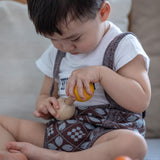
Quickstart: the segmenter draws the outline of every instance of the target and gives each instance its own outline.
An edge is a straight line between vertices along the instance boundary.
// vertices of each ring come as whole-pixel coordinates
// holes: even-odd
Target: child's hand
[[[40,118],[40,117],[45,119],[49,119],[51,116],[55,116],[53,117],[58,118],[58,114],[56,112],[57,109],[59,109],[59,105],[57,99],[54,97],[50,97],[48,98],[47,98],[40,103],[36,108],[36,111],[34,111],[34,116],[38,118]]]
[[[87,67],[83,68],[73,71],[71,75],[68,80],[66,87],[66,95],[70,97],[72,97],[72,99],[75,99],[74,91],[74,87],[77,86],[78,93],[81,99],[85,100],[85,96],[83,94],[83,88],[85,88],[86,92],[90,95],[92,95],[93,94],[91,90],[90,89],[90,85],[88,84],[93,83],[95,83],[99,81],[100,81],[100,79],[99,66],[89,66],[91,67]]]

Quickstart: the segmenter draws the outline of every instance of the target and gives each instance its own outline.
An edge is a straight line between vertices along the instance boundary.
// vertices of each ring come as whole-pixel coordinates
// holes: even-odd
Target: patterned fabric
[[[61,121],[53,120],[48,123],[47,123],[44,147],[49,149],[69,152],[78,151],[84,150],[91,147],[96,140],[102,135],[106,133],[115,129],[127,129],[135,131],[143,135],[145,134],[145,124],[144,120],[140,114],[133,113],[128,111],[120,110],[114,108],[110,105],[106,105],[104,106],[97,106],[81,107],[77,107],[74,115],[71,119],[63,121]]]
[[[101,106],[95,106],[77,107],[75,113],[71,119],[63,121],[58,121],[54,119],[50,121],[46,124],[46,131],[45,136],[44,147],[49,149],[69,152],[78,151],[84,150],[91,147],[96,140],[101,136],[106,133],[116,129],[125,129],[132,130],[139,133],[144,136],[145,134],[145,122],[143,118],[142,119],[142,114],[138,114],[127,110],[120,106],[106,93],[105,93],[107,100],[111,103],[106,105]],[[113,39],[107,48],[104,57],[103,65],[113,69],[114,55],[116,49],[121,39],[128,34],[133,34],[128,32],[127,33],[123,33],[119,35]],[[57,77],[59,69],[60,62],[65,55],[65,53],[58,51],[54,68],[54,77]],[[54,89],[54,79],[53,82],[50,94],[51,96]]]

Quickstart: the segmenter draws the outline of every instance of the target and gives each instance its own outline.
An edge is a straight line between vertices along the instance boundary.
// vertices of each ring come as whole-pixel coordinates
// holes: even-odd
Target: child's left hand
[[[83,88],[85,88],[86,92],[90,95],[92,95],[93,94],[91,90],[90,89],[90,85],[88,84],[93,83],[95,83],[99,81],[100,81],[99,66],[91,66],[83,68],[73,71],[67,82],[66,89],[66,95],[72,97],[70,98],[75,99],[74,91],[74,87],[77,86],[79,96],[84,100],[85,100],[85,96],[83,94]]]

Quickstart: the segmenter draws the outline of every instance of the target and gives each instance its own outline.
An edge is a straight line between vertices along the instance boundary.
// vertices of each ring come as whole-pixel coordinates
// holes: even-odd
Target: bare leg
[[[0,160],[26,160],[27,158],[20,152],[13,153],[9,153],[6,147],[9,142],[14,141],[19,141],[28,142],[38,146],[41,147],[43,146],[44,137],[45,129],[45,125],[41,123],[24,120],[22,120],[14,118],[4,116],[0,116]]]
[[[11,153],[5,152],[1,152],[0,156],[0,160],[27,160],[27,158],[24,154],[19,152],[20,153]]]
[[[28,156],[29,157],[31,157],[31,160],[44,160],[47,155],[47,160],[75,160],[82,160],[87,159],[98,160],[96,159],[103,160],[113,160],[117,157],[121,155],[123,155],[131,157],[132,159],[141,160],[143,159],[146,153],[146,143],[142,136],[131,131],[125,130],[117,130],[108,133],[99,138],[91,148],[83,151],[77,152],[64,152],[48,150],[34,146],[30,144],[26,143],[11,143],[12,149],[16,149],[22,152]],[[31,153],[35,153],[32,156]],[[35,152],[30,152],[30,151],[34,151]]]
[[[30,160],[46,160],[44,159],[49,160],[60,160],[64,158],[61,157],[61,153],[63,152],[52,150],[46,149],[39,147],[36,146],[31,144],[32,143],[20,142],[11,142],[8,144],[8,148],[11,153],[14,153],[15,151],[15,150],[25,154],[29,159]]]

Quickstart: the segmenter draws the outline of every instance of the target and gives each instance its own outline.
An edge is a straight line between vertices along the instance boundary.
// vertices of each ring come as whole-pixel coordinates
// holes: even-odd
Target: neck
[[[108,32],[110,28],[110,24],[108,22],[106,23],[105,21],[104,26],[104,31],[103,36]]]

